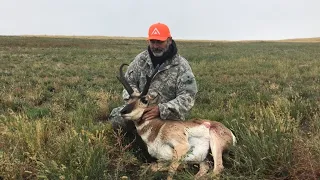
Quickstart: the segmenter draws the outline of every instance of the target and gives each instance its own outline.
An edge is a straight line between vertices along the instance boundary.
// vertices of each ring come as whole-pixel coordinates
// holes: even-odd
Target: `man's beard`
[[[170,44],[168,43],[166,47],[167,48],[161,49],[163,48],[151,48],[151,50],[153,54],[155,57],[159,57],[163,56],[164,53],[168,51]]]

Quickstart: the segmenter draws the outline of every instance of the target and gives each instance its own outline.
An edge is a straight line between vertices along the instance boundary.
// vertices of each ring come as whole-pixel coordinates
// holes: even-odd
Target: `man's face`
[[[168,38],[168,39],[164,41],[156,40],[149,40],[149,45],[152,52],[154,56],[159,57],[161,56],[168,50],[171,43],[171,39]]]

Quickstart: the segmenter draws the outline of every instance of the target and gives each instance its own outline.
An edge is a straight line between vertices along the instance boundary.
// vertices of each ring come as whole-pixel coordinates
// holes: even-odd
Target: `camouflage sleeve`
[[[135,58],[129,65],[127,70],[125,74],[125,77],[128,82],[135,92],[139,93],[138,87],[140,67],[138,64],[140,57],[140,53],[139,55],[135,57]],[[129,95],[127,91],[124,89],[123,88],[122,96],[125,101],[127,101],[129,99]]]
[[[185,120],[186,115],[191,109],[194,105],[195,99],[195,97],[198,91],[197,86],[197,84],[194,75],[191,70],[191,68],[188,69],[188,70],[181,74],[181,75],[178,80],[178,84],[177,97],[174,99],[166,103],[162,103],[157,106],[159,106],[160,114],[161,119],[168,119]]]

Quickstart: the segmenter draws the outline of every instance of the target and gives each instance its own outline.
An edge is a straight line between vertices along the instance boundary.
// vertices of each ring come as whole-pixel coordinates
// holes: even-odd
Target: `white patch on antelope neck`
[[[151,122],[149,121],[144,121],[143,123],[138,126],[136,125],[137,130],[140,131]]]
[[[148,139],[148,138],[151,133],[151,128],[149,129],[144,133],[140,135],[144,142],[148,142]],[[149,143],[146,144],[148,145]]]

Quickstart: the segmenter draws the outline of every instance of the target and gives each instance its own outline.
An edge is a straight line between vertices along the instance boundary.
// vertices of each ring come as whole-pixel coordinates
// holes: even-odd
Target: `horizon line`
[[[1,36],[6,36],[35,37],[40,37],[59,38],[76,38],[95,39],[121,39],[140,40],[147,40],[147,37],[131,36],[115,36],[95,35],[49,35],[45,34],[41,35],[42,34],[37,35],[27,34],[24,34],[20,35],[0,35]],[[300,38],[295,38],[283,39],[279,39],[265,40],[261,39],[245,40],[247,39],[239,40],[224,40],[204,39],[197,39],[179,38],[173,38],[174,40],[179,41],[190,41],[213,42],[246,42],[251,41],[249,42],[266,41],[281,41],[308,42],[320,42],[320,37],[304,37]]]

